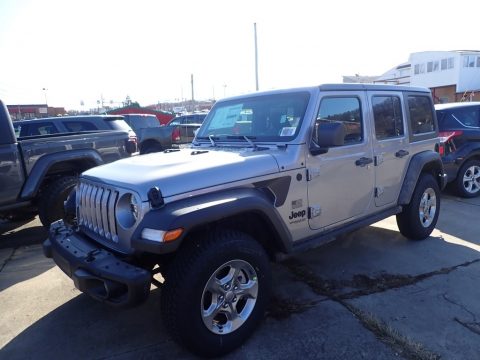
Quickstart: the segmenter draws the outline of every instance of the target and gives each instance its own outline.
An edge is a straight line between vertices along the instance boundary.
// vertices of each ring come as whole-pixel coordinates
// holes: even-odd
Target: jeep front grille
[[[119,239],[115,219],[115,209],[119,194],[116,190],[110,189],[97,184],[94,185],[86,182],[80,181],[77,192],[77,211],[78,225],[83,228],[95,233],[102,238],[118,243]]]

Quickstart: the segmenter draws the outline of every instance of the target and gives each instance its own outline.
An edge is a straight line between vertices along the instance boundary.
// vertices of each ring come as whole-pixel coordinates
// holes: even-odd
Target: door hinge
[[[384,193],[385,189],[384,187],[376,187],[375,190],[375,197],[379,198],[380,196]]]
[[[320,206],[318,205],[314,205],[308,208],[308,217],[309,219],[320,216],[322,211]]]
[[[384,162],[384,158],[383,154],[377,154],[379,155],[375,155],[374,160],[375,167],[376,166],[378,166]]]
[[[307,180],[310,181],[314,178],[319,176],[320,174],[320,169],[316,168],[310,168],[308,169],[307,170]]]

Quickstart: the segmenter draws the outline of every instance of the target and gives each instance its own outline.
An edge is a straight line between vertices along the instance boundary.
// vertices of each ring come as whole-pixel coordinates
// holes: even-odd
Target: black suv
[[[459,196],[466,197],[474,197],[480,195],[480,102],[463,102],[457,103],[439,104],[435,106],[439,126],[441,143],[440,142],[439,150],[448,177],[448,181]]]
[[[137,136],[130,126],[125,122],[123,116],[107,115],[85,115],[83,116],[73,116],[55,117],[27,120],[19,120],[13,122],[15,134],[18,138],[23,138],[33,136],[54,134],[63,133],[75,133],[87,131],[110,130],[122,130],[128,132],[129,138],[126,144],[126,149],[130,154],[137,151]]]

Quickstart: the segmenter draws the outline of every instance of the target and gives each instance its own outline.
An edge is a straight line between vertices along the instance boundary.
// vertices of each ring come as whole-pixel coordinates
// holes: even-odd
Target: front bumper
[[[91,242],[81,235],[74,232],[65,225],[62,220],[51,225],[48,239],[43,244],[43,250],[46,257],[52,258],[55,262],[74,282],[76,288],[98,300],[117,307],[130,307],[140,304],[148,297],[152,276],[150,272],[142,268],[134,266],[120,259],[110,252]]]

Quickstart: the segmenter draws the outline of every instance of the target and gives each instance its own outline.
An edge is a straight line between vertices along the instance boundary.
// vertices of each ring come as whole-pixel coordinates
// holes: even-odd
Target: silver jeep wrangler
[[[220,356],[242,344],[263,318],[268,299],[271,276],[269,262],[325,243],[339,235],[396,214],[399,231],[408,238],[418,240],[427,238],[435,227],[440,209],[440,191],[446,183],[440,155],[435,151],[438,132],[430,91],[426,89],[394,86],[342,84],[263,92],[218,101],[207,117],[190,148],[168,150],[122,160],[86,171],[66,204],[69,221],[58,221],[52,225],[43,249],[73,281],[78,289],[101,301],[114,306],[136,306],[147,298],[152,283],[162,287],[161,306],[165,326],[177,341],[195,353],[204,356]],[[153,278],[160,273],[161,279]]]

